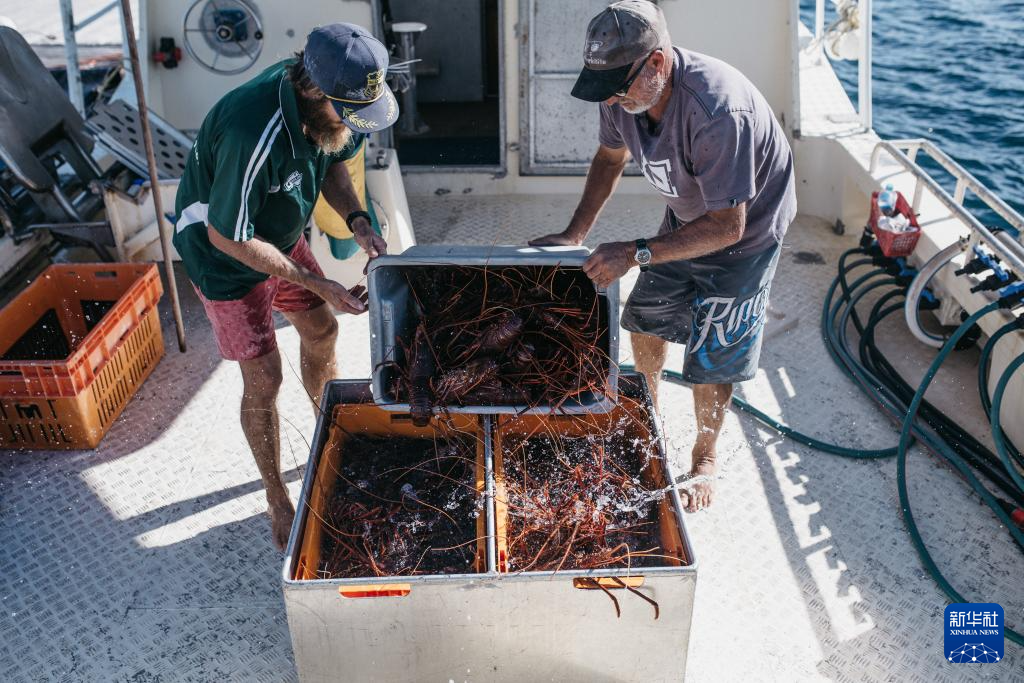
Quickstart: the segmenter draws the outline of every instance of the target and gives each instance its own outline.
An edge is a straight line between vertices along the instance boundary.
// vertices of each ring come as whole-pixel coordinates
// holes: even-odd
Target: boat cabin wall
[[[423,156],[409,152],[416,140],[407,143],[396,125],[397,146],[409,193],[430,192],[445,183],[485,193],[552,192],[579,192],[590,159],[597,146],[598,106],[572,99],[569,93],[580,68],[586,27],[590,19],[607,4],[607,0],[459,0],[451,11],[438,11],[438,3],[389,2],[394,21],[421,21],[429,26],[417,43],[423,61],[418,100],[425,110],[438,106],[439,91],[434,81],[443,82],[446,73],[475,73],[484,81],[475,100],[498,99],[493,111],[494,149],[487,152],[485,163],[422,162]],[[798,116],[796,92],[796,3],[784,0],[726,0],[710,3],[693,0],[660,0],[675,44],[726,60],[749,77],[764,94],[788,134]],[[244,0],[258,12],[263,28],[263,50],[254,64],[241,73],[229,75],[210,73],[187,54],[173,70],[147,60],[145,77],[152,108],[182,130],[195,130],[209,109],[224,93],[249,79],[265,67],[301,48],[308,32],[314,26],[336,21],[347,21],[374,28],[379,36],[381,3],[377,0],[305,0],[301,2]],[[184,19],[192,0],[142,1],[140,38],[147,53],[155,51],[163,37],[172,37],[179,47],[185,43]],[[462,44],[474,69],[454,69],[446,52],[432,55],[436,45]],[[467,22],[460,6],[480,2],[473,16],[481,36],[465,37]],[[619,192],[651,192],[647,182],[638,176],[625,179]],[[452,157],[441,152],[439,159]]]
[[[518,192],[562,192],[578,190],[593,153],[597,150],[598,106],[573,99],[569,93],[581,67],[586,28],[591,18],[609,3],[604,0],[572,0],[564,3],[547,0],[521,0],[505,2],[505,108],[509,141],[515,145],[508,155],[507,172]],[[746,74],[765,96],[781,122],[795,121],[795,5],[785,0],[727,0],[711,3],[694,0],[663,0],[659,4],[664,11],[674,44],[722,59]],[[649,185],[641,178],[628,178],[619,191],[651,192]],[[410,193],[418,179],[409,177]]]
[[[167,68],[150,59],[145,60],[144,74],[150,106],[173,125],[183,130],[197,130],[206,114],[225,93],[252,78],[265,68],[301,49],[309,32],[316,26],[341,21],[354,23],[371,28],[373,24],[373,12],[370,0],[244,0],[258,15],[263,32],[262,49],[257,59],[240,74],[214,73],[203,67],[187,52],[174,68]],[[195,0],[140,0],[140,52],[143,56],[152,54],[159,49],[161,38],[173,38],[177,47],[184,49],[186,39],[185,26],[186,15]],[[202,35],[191,31],[188,37],[203,51],[201,56],[212,61],[214,53],[207,50]],[[243,62],[221,58],[216,67],[227,68]],[[204,3],[200,1],[194,13],[204,12]],[[197,25],[194,16],[189,27]]]

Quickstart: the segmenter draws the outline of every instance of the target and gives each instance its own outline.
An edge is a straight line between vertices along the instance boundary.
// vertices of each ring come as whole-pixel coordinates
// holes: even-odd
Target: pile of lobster
[[[639,476],[643,449],[623,437],[555,438],[536,436],[524,441],[504,456],[504,496],[508,511],[507,550],[510,571],[551,571],[643,566],[658,563],[664,556],[658,537],[656,501],[663,497],[644,486]]]
[[[449,268],[407,268],[405,273],[418,322],[409,338],[396,340],[405,350],[405,362],[399,366],[396,393],[409,401],[414,424],[425,426],[434,408],[453,405],[550,407],[557,411],[568,401],[590,392],[603,395],[611,361],[606,354],[608,328],[607,313],[595,288],[580,268],[529,266],[503,267],[453,266]]]
[[[480,512],[474,477],[475,442],[472,438],[456,436],[442,440],[350,435],[344,443],[344,456],[336,472],[336,487],[323,512],[321,554],[318,574],[320,578],[331,578],[433,574],[459,574],[473,571],[476,549],[475,521]]]

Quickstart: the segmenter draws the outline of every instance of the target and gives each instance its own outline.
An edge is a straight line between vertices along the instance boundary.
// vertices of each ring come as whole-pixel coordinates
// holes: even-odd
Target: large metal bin
[[[369,307],[373,394],[377,404],[389,410],[408,412],[409,404],[400,400],[391,389],[397,366],[405,362],[405,353],[395,337],[411,339],[416,323],[412,313],[408,283],[402,273],[402,268],[415,267],[434,268],[452,266],[498,267],[507,266],[544,266],[580,269],[590,252],[584,247],[550,247],[427,245],[412,247],[400,255],[383,256],[371,261],[368,273]],[[608,410],[613,406],[617,385],[618,370],[616,362],[609,362],[605,393],[587,392],[557,408],[558,412],[566,414],[590,413]],[[607,346],[604,350],[611,361],[618,359],[619,302],[618,281],[605,289],[598,289],[597,293],[608,321]],[[449,412],[479,414],[542,414],[552,412],[552,406],[451,405],[444,408]]]
[[[517,573],[501,573],[500,518],[494,504],[501,499],[500,476],[496,497],[488,497],[483,538],[486,546],[477,556],[485,571],[478,574],[321,580],[310,576],[308,550],[319,523],[314,501],[325,481],[324,451],[330,437],[330,422],[337,406],[360,406],[359,412],[351,411],[345,430],[395,430],[408,434],[408,416],[374,407],[366,381],[332,381],[328,383],[283,568],[283,591],[297,669],[302,681],[680,681],[684,676],[697,571],[696,558],[687,533],[678,494],[670,491],[659,514],[663,539],[672,539],[681,561],[643,569]],[[485,469],[479,486],[494,491],[494,462],[500,458],[500,433],[532,428],[528,421],[493,425],[493,417],[450,416],[467,430],[478,419]],[[642,375],[624,372],[619,381],[620,395],[647,407],[642,417],[656,439],[658,455],[666,453]],[[614,411],[608,416],[530,416],[525,421],[559,420],[558,428],[569,433],[585,433],[589,421],[614,419]],[[652,605],[621,587],[613,576],[659,603],[660,616],[656,621]],[[663,482],[676,481],[667,459],[662,456],[657,477]],[[622,615],[617,618],[615,606],[597,580],[615,597]]]

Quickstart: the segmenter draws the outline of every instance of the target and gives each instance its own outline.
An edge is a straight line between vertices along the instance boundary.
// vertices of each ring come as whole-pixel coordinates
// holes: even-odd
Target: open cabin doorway
[[[402,33],[412,34],[415,59],[415,94],[398,95],[402,105],[401,118],[394,128],[395,145],[403,168],[470,168],[503,167],[501,99],[500,0],[381,0],[386,30],[392,43],[398,46],[398,54],[392,55],[392,62],[402,61]],[[410,111],[410,100],[416,111]]]

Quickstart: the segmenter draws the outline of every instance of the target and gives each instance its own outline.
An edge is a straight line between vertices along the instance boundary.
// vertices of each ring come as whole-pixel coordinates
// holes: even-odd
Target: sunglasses
[[[655,50],[648,54],[638,68],[630,75],[619,89],[614,92],[615,96],[622,98],[626,97],[629,90],[634,82],[638,77],[651,57],[658,50]]]

